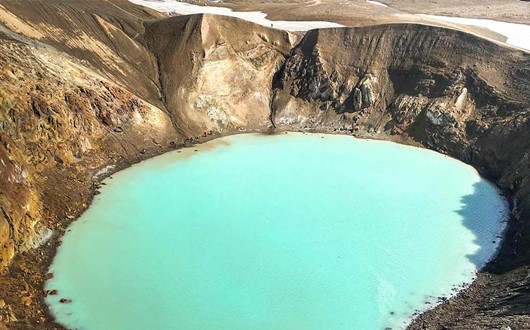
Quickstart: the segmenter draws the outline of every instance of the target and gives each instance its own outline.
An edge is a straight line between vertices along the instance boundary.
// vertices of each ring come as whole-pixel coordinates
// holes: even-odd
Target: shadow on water
[[[493,202],[491,196],[494,186],[485,180],[475,183],[473,193],[462,198],[462,208],[457,212],[465,218],[463,224],[475,235],[474,242],[479,248],[476,252],[466,257],[479,268],[485,267],[484,263],[488,261],[499,251],[500,257],[505,258],[499,250],[503,239],[509,240],[510,236],[502,237],[510,234],[506,232],[507,221],[511,215],[507,200]],[[528,316],[528,306],[530,306],[530,293],[529,268],[526,268],[514,271],[508,276],[501,277],[490,282],[488,294],[498,297],[488,302],[484,302],[482,307],[486,312],[495,311],[495,317]],[[491,273],[503,274],[507,271],[492,272],[489,264],[484,271]],[[504,288],[509,287],[509,289],[495,290],[496,284]]]
[[[473,185],[473,193],[472,193],[461,198],[462,205],[461,209],[456,212],[463,217],[463,225],[472,232],[475,237],[473,241],[477,247],[476,252],[466,256],[478,269],[482,269],[485,265],[495,254],[502,241],[503,232],[509,215],[508,204],[497,188],[493,184],[483,179]]]

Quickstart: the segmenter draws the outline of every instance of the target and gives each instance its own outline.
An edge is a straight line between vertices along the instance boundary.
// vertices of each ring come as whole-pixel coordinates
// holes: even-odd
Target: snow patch
[[[272,21],[266,18],[267,14],[259,11],[239,12],[234,11],[228,8],[209,6],[200,6],[174,0],[129,0],[130,2],[172,15],[183,15],[200,14],[205,13],[235,17],[256,23],[264,26],[276,28],[289,31],[307,31],[311,29],[345,27],[337,23],[324,21]],[[485,28],[502,35],[507,38],[507,44],[526,50],[530,50],[530,25],[502,22],[486,19],[474,19],[455,17],[431,15],[419,14],[420,16],[447,22],[459,24],[475,26]],[[367,3],[383,7],[389,6],[378,1],[370,0],[366,0]],[[213,0],[209,2],[223,3],[221,0]]]
[[[101,179],[104,176],[115,168],[115,165],[107,165],[95,173],[93,177],[97,180]]]
[[[385,4],[377,1],[368,0],[365,2],[372,4],[384,7],[388,7],[389,6]]]
[[[271,21],[266,18],[267,14],[259,11],[241,12],[236,12],[228,8],[209,6],[201,6],[170,0],[129,0],[130,2],[150,8],[162,12],[169,14],[187,15],[204,13],[222,15],[240,18],[249,21],[265,26],[290,31],[307,31],[311,29],[326,28],[343,27],[343,25],[331,22],[321,21]]]
[[[507,38],[507,44],[527,50],[530,50],[530,25],[502,22],[486,19],[473,19],[456,17],[428,15],[419,14],[421,16],[439,20],[452,23],[475,26],[485,28],[502,35]]]

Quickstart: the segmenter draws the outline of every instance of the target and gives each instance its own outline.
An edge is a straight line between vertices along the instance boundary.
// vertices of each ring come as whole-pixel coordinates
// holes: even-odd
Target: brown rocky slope
[[[487,267],[470,289],[418,319],[411,328],[487,328],[509,326],[513,329],[528,328],[529,317],[525,307],[530,298],[528,273],[530,232],[529,137],[530,55],[461,32],[420,25],[393,25],[309,31],[298,44],[301,36],[267,28],[231,18],[203,15],[167,18],[123,1],[5,1],[0,1],[0,77],[0,243],[2,267],[0,300],[0,321],[15,329],[59,327],[44,312],[42,285],[54,248],[69,222],[85,209],[101,173],[122,168],[133,162],[196,141],[240,131],[266,131],[271,127],[289,130],[308,129],[395,140],[422,145],[468,162],[497,184],[511,199],[515,211],[499,257]],[[50,236],[51,240],[34,250]]]

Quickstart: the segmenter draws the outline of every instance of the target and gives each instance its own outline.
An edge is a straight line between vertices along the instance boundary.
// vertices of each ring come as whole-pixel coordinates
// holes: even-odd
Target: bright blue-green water
[[[448,296],[455,286],[471,280],[475,271],[495,252],[507,206],[494,187],[480,177],[474,169],[455,160],[433,152],[386,142],[361,140],[346,136],[284,134],[280,136],[241,135],[224,138],[180,153],[174,152],[146,161],[114,175],[81,218],[69,228],[51,268],[54,276],[47,284],[47,289],[58,289],[59,295],[46,298],[58,320],[69,328],[92,329],[365,329],[403,328],[416,310],[423,310],[440,296]],[[61,297],[73,300],[68,304],[58,303]]]

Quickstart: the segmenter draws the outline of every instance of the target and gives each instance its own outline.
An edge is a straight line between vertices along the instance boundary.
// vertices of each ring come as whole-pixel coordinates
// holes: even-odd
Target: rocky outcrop
[[[218,17],[210,15],[196,15],[183,17],[174,17],[146,24],[146,36],[149,46],[157,59],[160,71],[160,85],[164,95],[164,99],[176,129],[186,135],[193,137],[193,132],[213,131],[219,133],[251,128],[264,129],[270,126],[269,113],[271,98],[272,79],[283,63],[298,36],[283,31],[268,29],[251,23],[228,17]]]
[[[124,1],[43,1],[0,1],[0,117],[0,268],[4,268],[0,283],[6,289],[5,306],[0,306],[0,323],[7,320],[11,328],[56,328],[42,313],[42,285],[50,259],[33,249],[49,239],[55,244],[69,222],[83,211],[98,179],[108,170],[119,169],[139,160],[203,138],[241,131],[264,131],[273,128],[291,130],[308,129],[390,139],[434,149],[472,164],[484,175],[497,183],[513,200],[514,216],[500,255],[481,275],[469,291],[419,318],[413,327],[428,325],[437,328],[452,324],[475,328],[506,325],[522,326],[526,320],[523,306],[529,298],[530,281],[526,278],[530,256],[530,188],[529,179],[530,123],[530,55],[461,32],[427,26],[407,24],[384,25],[361,28],[313,30],[302,36],[259,26],[233,18],[204,15],[167,18]],[[27,303],[21,304],[20,285]]]

